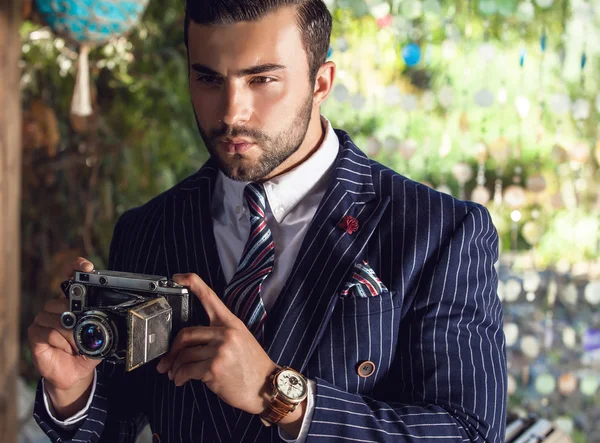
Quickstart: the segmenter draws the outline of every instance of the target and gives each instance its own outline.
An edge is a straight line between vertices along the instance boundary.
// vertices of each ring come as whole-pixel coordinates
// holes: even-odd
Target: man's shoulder
[[[438,191],[426,184],[411,179],[369,157],[353,142],[348,134],[342,130],[336,130],[341,146],[354,151],[368,160],[374,191],[379,199],[390,199],[391,209],[395,212],[404,212],[409,211],[415,215],[425,213],[432,215],[451,212],[457,214],[461,213],[466,214],[474,210],[481,210],[487,214],[486,208],[477,203],[459,199],[446,193]]]
[[[166,204],[178,195],[188,192],[193,189],[197,189],[200,185],[202,180],[206,179],[208,165],[201,169],[153,198],[137,207],[133,207],[127,210],[121,215],[120,220],[127,220],[129,224],[138,224],[150,218],[155,219],[157,215],[161,217],[166,209]]]

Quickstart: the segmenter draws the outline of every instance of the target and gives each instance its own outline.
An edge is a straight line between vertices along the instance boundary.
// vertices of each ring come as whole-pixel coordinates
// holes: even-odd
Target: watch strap
[[[297,404],[291,404],[285,403],[275,396],[272,400],[268,406],[260,415],[261,420],[265,426],[271,426],[272,424],[276,424],[284,417],[291,412],[296,408]]]

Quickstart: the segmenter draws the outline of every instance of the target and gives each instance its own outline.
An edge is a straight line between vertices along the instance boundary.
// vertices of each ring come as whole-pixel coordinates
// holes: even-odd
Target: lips
[[[235,143],[228,141],[221,141],[219,144],[224,147],[225,151],[229,153],[235,153],[239,154],[244,153],[251,149],[256,144],[248,142],[241,142]]]

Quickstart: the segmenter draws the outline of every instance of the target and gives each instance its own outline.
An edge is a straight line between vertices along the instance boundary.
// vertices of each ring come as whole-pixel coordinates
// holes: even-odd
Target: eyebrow
[[[260,74],[267,72],[282,70],[286,69],[286,66],[280,64],[270,63],[254,66],[248,68],[244,68],[234,72],[234,76],[241,77]],[[206,66],[199,63],[195,63],[190,66],[196,73],[214,76],[217,77],[223,77],[223,75]]]

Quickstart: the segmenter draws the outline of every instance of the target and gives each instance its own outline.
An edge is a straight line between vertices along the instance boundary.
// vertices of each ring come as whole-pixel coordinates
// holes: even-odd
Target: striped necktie
[[[266,319],[266,313],[261,296],[261,289],[264,281],[273,269],[275,255],[273,237],[265,219],[266,197],[264,188],[261,184],[251,183],[245,187],[244,195],[249,207],[250,217],[250,233],[235,274],[225,289],[224,301],[232,312],[240,318],[261,344],[264,337],[264,323]]]

